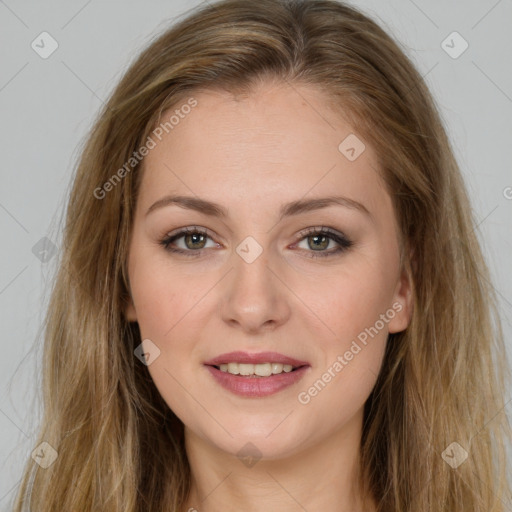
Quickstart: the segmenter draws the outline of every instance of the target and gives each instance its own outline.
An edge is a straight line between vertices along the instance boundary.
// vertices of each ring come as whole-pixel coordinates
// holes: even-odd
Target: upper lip
[[[251,353],[240,351],[235,351],[233,352],[225,353],[218,356],[205,362],[205,365],[215,366],[232,362],[247,364],[278,363],[285,365],[290,365],[294,367],[297,367],[309,365],[309,363],[292,358],[276,352],[267,351],[265,352]]]

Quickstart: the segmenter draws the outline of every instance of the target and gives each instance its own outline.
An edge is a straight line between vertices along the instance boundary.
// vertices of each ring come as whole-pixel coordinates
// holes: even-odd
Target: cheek
[[[388,335],[388,322],[392,315],[386,316],[387,306],[381,297],[375,296],[375,290],[363,288],[358,282],[346,286],[343,293],[332,299],[324,310],[330,312],[325,321],[332,333],[324,338],[323,350],[325,354],[321,364],[315,372],[314,378],[330,383],[331,390],[329,394],[334,401],[341,394],[357,403],[365,400],[374,384],[382,363]]]
[[[156,259],[150,257],[144,258],[142,254],[135,262],[130,278],[133,300],[137,314],[137,319],[141,332],[141,336],[163,341],[173,333],[179,325],[180,321],[201,301],[204,283],[196,276],[188,276],[176,270]]]
[[[322,347],[323,356],[309,378],[301,387],[297,400],[305,410],[306,422],[311,420],[313,429],[314,417],[324,417],[326,421],[321,428],[324,433],[350,420],[365,403],[375,384],[384,358],[388,335],[388,322],[392,319],[394,311],[390,311],[389,302],[390,293],[384,279],[379,278],[379,272],[371,273],[365,272],[341,276],[331,282],[332,288],[329,294],[316,296],[315,307],[324,322],[329,328],[328,334],[316,340]]]
[[[145,266],[139,265],[131,277],[132,291],[142,341],[149,338],[158,348],[160,353],[147,368],[155,386],[169,407],[187,425],[199,428],[198,418],[203,416],[204,412],[193,397],[201,396],[201,386],[205,385],[196,372],[194,353],[197,340],[200,339],[201,323],[197,317],[201,312],[201,299],[206,291],[204,281],[175,272],[160,263],[151,264],[149,259],[145,259]]]
[[[134,280],[132,286],[132,290],[134,302],[137,313],[137,319],[142,337],[157,340],[161,340],[168,331],[172,328],[176,321],[175,316],[179,314],[179,309],[180,303],[177,299],[177,294],[172,288],[165,286],[161,276],[149,276],[140,276],[140,280]]]
[[[322,323],[325,328],[325,341],[329,340],[340,349],[348,344],[362,333],[366,332],[377,324],[377,330],[384,330],[383,337],[387,332],[387,322],[383,326],[379,319],[390,307],[390,299],[393,295],[394,287],[391,279],[392,271],[386,272],[383,267],[371,264],[360,259],[356,264],[352,264],[335,273],[331,273],[325,280],[319,279],[302,285],[301,296],[309,298],[305,302],[308,307]]]
[[[303,403],[307,400],[330,407],[335,404],[345,407],[361,407],[373,388],[383,360],[388,334],[388,324],[396,312],[391,308],[390,299],[393,295],[393,268],[391,264],[368,257],[363,257],[351,261],[337,273],[331,272],[324,285],[322,280],[312,282],[302,288],[303,296],[308,296],[307,306],[321,321],[323,335],[316,338],[315,342],[322,350],[323,354],[318,365],[301,390],[306,393]],[[333,414],[345,417],[347,411],[333,409]]]

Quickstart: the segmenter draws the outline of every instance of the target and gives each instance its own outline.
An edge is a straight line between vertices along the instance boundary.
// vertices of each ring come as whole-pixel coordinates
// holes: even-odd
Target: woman
[[[240,510],[461,511],[505,511],[508,488],[503,446],[510,429],[503,411],[505,352],[492,288],[475,232],[466,190],[437,111],[422,78],[394,41],[379,26],[352,7],[335,1],[225,0],[197,11],[158,38],[132,64],[101,113],[81,157],[69,203],[62,261],[48,313],[44,365],[45,411],[36,455],[29,461],[15,510],[190,511]]]

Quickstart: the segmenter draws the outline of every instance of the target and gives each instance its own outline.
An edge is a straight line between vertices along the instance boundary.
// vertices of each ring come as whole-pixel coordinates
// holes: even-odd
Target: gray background
[[[59,219],[66,201],[71,175],[82,143],[96,113],[135,54],[153,37],[175,19],[202,2],[168,1],[62,0],[0,0],[0,144],[1,152],[0,225],[2,236],[0,248],[0,327],[3,355],[0,364],[0,509],[10,510],[12,498],[20,480],[22,467],[34,448],[37,421],[40,416],[41,344],[40,333],[56,258],[48,254],[49,261],[43,262],[31,250],[45,236],[58,247],[60,243]],[[472,198],[479,232],[498,294],[509,352],[512,355],[512,271],[512,187],[512,141],[511,0],[431,1],[421,0],[351,1],[370,15],[399,40],[424,76],[439,106]],[[42,59],[30,45],[44,31],[50,33],[60,46],[46,59]],[[440,45],[454,31],[458,31],[470,46],[455,60]],[[505,410],[510,417],[512,411],[511,393],[507,391]],[[454,41],[456,51],[461,41]]]

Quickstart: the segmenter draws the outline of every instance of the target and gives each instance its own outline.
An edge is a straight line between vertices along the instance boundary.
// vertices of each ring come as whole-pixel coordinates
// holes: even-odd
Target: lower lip
[[[265,397],[276,393],[298,382],[305,374],[310,366],[304,366],[290,372],[285,372],[265,377],[255,377],[235,375],[220,370],[212,366],[207,365],[206,367],[221,386],[237,395],[245,397]]]

